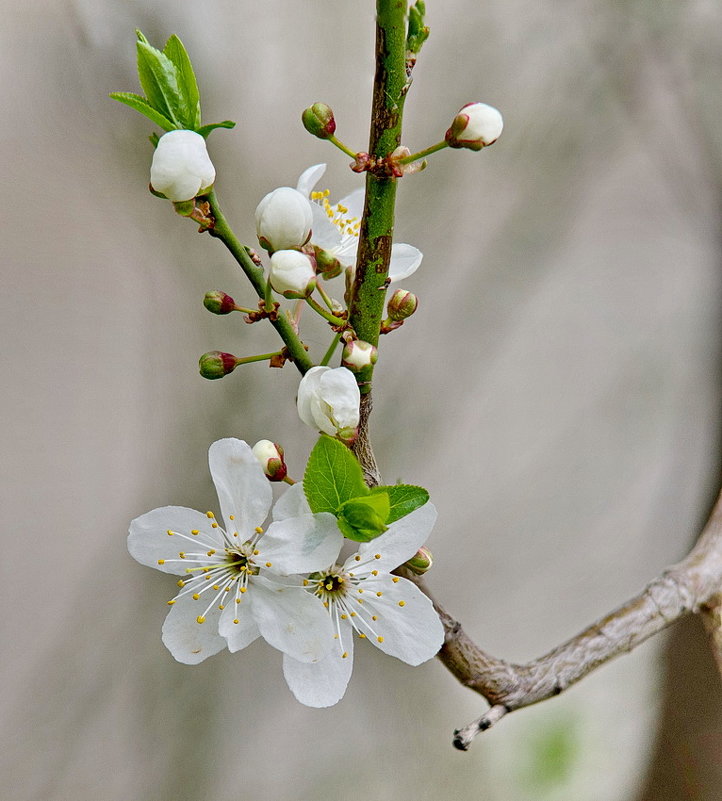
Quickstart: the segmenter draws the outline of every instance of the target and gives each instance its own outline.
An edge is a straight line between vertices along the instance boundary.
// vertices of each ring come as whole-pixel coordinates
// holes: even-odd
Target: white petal
[[[343,367],[330,369],[320,377],[319,396],[331,410],[331,421],[337,429],[349,428],[353,429],[359,425],[360,393],[356,379],[351,371]]]
[[[364,562],[369,558],[373,562],[372,567],[382,572],[389,572],[411,558],[425,542],[434,526],[437,516],[437,511],[432,503],[428,502],[404,517],[391,524],[386,532],[370,542],[361,544],[358,551]],[[376,559],[372,558],[377,554],[381,555]],[[351,564],[353,559],[346,563]]]
[[[407,244],[400,243],[392,245],[391,256],[389,271],[389,278],[392,283],[403,280],[413,274],[418,268],[423,258],[423,254],[415,247]]]
[[[361,219],[363,212],[365,197],[365,189],[361,187],[353,191],[338,202],[339,206],[347,207],[347,212],[343,215],[347,218],[352,218]]]
[[[299,481],[295,484],[289,487],[279,498],[273,508],[272,512],[273,520],[278,521],[288,518],[310,514],[310,508],[303,489],[303,483]]]
[[[235,604],[235,595],[232,591],[226,597],[224,603],[225,607],[220,617],[219,634],[225,638],[230,652],[236,652],[244,648],[260,636],[260,632],[251,611],[251,603],[252,591],[240,596],[242,600],[240,604]]]
[[[243,441],[232,437],[215,441],[209,448],[209,466],[218,496],[222,515],[226,523],[226,531],[231,535],[237,530],[243,539],[249,537],[255,528],[264,522],[272,502],[272,489],[249,445]]]
[[[352,672],[353,664],[353,636],[351,626],[342,623],[341,630],[341,648],[337,639],[330,654],[318,663],[302,663],[286,655],[283,659],[283,672],[287,683],[297,700],[307,706],[321,708],[334,705],[343,697]],[[344,659],[341,655],[344,651],[347,655]]]
[[[211,528],[211,521],[203,513],[184,507],[168,506],[159,508],[138,517],[131,521],[127,543],[130,554],[140,563],[171,574],[183,575],[190,564],[190,560],[184,562],[179,556],[179,552],[190,552],[222,547],[222,537],[218,530]],[[201,532],[197,535],[190,534],[192,530]],[[172,535],[167,534],[169,530],[176,533]],[[160,559],[165,564],[158,564]]]
[[[328,251],[335,255],[340,248],[342,237],[338,228],[328,217],[320,205],[316,203],[312,203],[312,243],[323,249]]]
[[[373,624],[378,637],[368,636],[369,640],[381,650],[411,665],[417,665],[434,657],[444,643],[444,629],[431,602],[413,583],[402,578],[394,583],[392,577],[386,575],[377,579],[364,581],[364,606],[379,618]],[[377,592],[383,593],[379,598]]]
[[[315,428],[316,424],[312,410],[312,405],[317,404],[316,397],[320,388],[320,383],[322,375],[332,369],[324,366],[317,366],[309,369],[304,375],[299,384],[297,399],[297,407],[299,416],[303,422],[313,428]]]
[[[330,616],[320,600],[299,586],[286,586],[258,576],[254,578],[252,587],[249,591],[253,593],[252,613],[265,640],[274,647],[302,662],[315,662],[323,658],[329,651],[335,641]]]
[[[296,189],[307,197],[309,197],[312,191],[325,172],[327,165],[324,163],[311,166],[304,171],[299,178]]]
[[[176,600],[165,620],[162,629],[162,640],[175,659],[183,664],[196,664],[226,647],[226,640],[218,633],[220,612],[215,602],[206,615],[205,622],[199,624],[196,618],[204,613],[213,596],[205,593],[199,600],[193,600],[189,594]]]
[[[259,551],[258,563],[270,562],[272,566],[269,570],[282,575],[311,572],[324,569],[336,561],[344,539],[337,525],[335,516],[328,513],[318,513],[289,518],[272,523],[256,545]]]

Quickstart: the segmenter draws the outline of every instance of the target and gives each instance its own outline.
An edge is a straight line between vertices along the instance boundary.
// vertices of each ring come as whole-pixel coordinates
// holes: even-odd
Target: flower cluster
[[[146,513],[131,522],[128,543],[130,553],[140,563],[177,576],[178,594],[168,602],[171,607],[162,629],[162,640],[177,661],[194,665],[225,648],[234,653],[260,637],[283,653],[283,671],[290,689],[303,704],[319,707],[334,705],[343,695],[352,671],[353,633],[413,666],[433,657],[443,642],[443,628],[428,598],[410,582],[390,572],[415,555],[431,531],[437,514],[430,502],[391,524],[381,536],[360,545],[356,553],[339,562],[343,537],[332,513],[311,513],[300,483],[289,488],[274,506],[270,526],[262,528],[272,504],[271,487],[255,454],[243,440],[221,439],[209,449],[209,465],[219,499],[223,527],[211,511],[205,514],[184,507],[168,506]]]

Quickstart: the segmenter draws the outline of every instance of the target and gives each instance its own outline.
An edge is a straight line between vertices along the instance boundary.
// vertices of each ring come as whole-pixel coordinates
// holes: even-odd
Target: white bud
[[[378,356],[377,348],[370,343],[360,340],[351,340],[345,344],[342,356],[342,361],[343,365],[352,371],[356,372],[361,370],[376,363]]]
[[[269,276],[271,285],[275,291],[287,298],[304,298],[309,296],[314,290],[316,283],[316,274],[312,263],[308,256],[296,250],[276,250],[270,260],[270,267]]]
[[[297,406],[299,415],[302,421],[311,427],[322,432],[348,441],[354,438],[359,422],[360,394],[354,374],[344,367],[334,368],[318,366],[310,369],[301,380],[298,391]]]
[[[463,106],[454,118],[445,138],[450,147],[477,150],[494,143],[499,137],[503,129],[503,119],[501,114],[496,108],[480,102],[474,102]]]
[[[257,236],[262,247],[271,253],[278,250],[300,247],[307,243],[311,233],[312,215],[311,204],[307,197],[297,190],[290,187],[280,187],[266,195],[257,206],[255,215]]]
[[[253,446],[252,451],[254,455],[261,465],[266,476],[271,480],[280,481],[286,477],[287,471],[284,459],[284,453],[283,448],[268,440],[260,440]]]
[[[207,192],[212,186],[215,180],[216,173],[208,154],[204,138],[196,132],[187,130],[172,130],[163,135],[159,140],[153,156],[150,179],[152,188],[174,202],[188,201]]]

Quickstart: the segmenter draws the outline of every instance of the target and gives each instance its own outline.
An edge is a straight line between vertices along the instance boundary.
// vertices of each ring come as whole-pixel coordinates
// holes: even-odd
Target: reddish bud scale
[[[236,367],[238,363],[237,357],[232,354],[218,351],[213,351],[207,353],[200,357],[199,362],[199,373],[205,378],[211,380],[219,379],[232,372]]]
[[[234,300],[231,296],[220,290],[208,291],[204,297],[203,303],[206,309],[215,314],[220,315],[228,314],[236,309],[236,305]]]

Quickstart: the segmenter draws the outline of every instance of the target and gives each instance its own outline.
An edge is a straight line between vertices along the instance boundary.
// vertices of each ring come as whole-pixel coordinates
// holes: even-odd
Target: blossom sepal
[[[281,446],[268,440],[260,440],[253,446],[252,450],[254,455],[258,460],[267,478],[272,481],[283,481],[287,475],[287,468],[284,458],[284,451]]]
[[[446,143],[453,148],[464,148],[476,151],[494,143],[502,133],[503,127],[503,119],[501,114],[496,108],[480,102],[473,102],[462,107],[455,117],[445,136]]]

